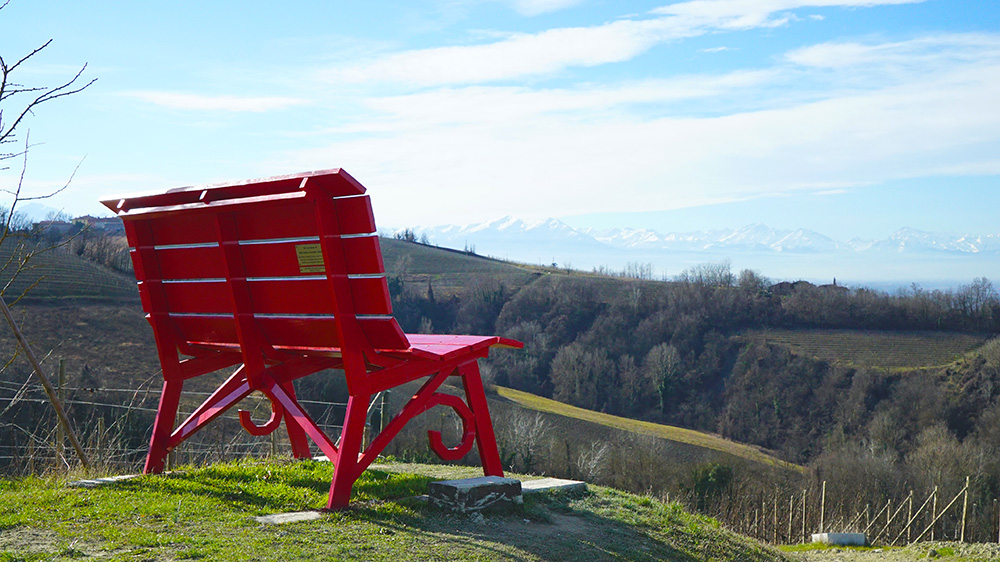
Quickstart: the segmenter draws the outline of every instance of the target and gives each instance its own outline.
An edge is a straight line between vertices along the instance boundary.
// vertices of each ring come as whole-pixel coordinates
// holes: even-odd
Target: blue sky
[[[525,218],[559,217],[577,226],[643,226],[667,232],[761,223],[781,228],[813,228],[836,238],[883,237],[901,227],[1000,234],[1000,3],[995,0],[696,0],[676,2],[581,0],[422,0],[390,2],[132,2],[48,0],[14,0],[0,12],[0,57],[12,61],[51,38],[55,41],[16,76],[27,85],[57,84],[87,62],[85,76],[99,80],[82,93],[42,106],[28,122],[32,144],[24,188],[33,195],[60,186],[80,164],[70,188],[48,203],[74,214],[102,213],[101,196],[342,166],[368,187],[380,227],[478,222],[510,214]],[[0,173],[4,189],[13,186],[18,168]]]

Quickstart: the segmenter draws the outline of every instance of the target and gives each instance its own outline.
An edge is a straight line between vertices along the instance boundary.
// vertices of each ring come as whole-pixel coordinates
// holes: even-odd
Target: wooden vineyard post
[[[964,498],[963,501],[963,507],[961,524],[960,537],[960,542],[965,543],[965,536],[967,516],[968,508],[968,501],[970,481],[970,477],[968,475],[966,479]]]
[[[887,503],[886,510],[886,526],[885,528],[887,532],[891,522],[891,515],[890,517],[892,499],[890,498]]]
[[[104,448],[105,440],[105,423],[103,417],[97,416],[97,438],[96,442],[97,446],[97,456],[99,464],[105,461],[105,452]]]
[[[905,527],[895,538],[888,546],[895,546],[905,533],[907,537],[907,543],[911,543],[911,528],[914,521],[924,513],[924,510],[927,506],[936,496],[936,490],[926,497],[927,498],[917,510],[915,515],[912,512],[912,500],[913,492],[911,491],[909,497],[911,501],[910,514]]]
[[[819,533],[823,533],[825,530],[824,523],[825,525],[825,511],[826,489],[826,481],[823,481],[821,491],[820,519],[819,520]]]
[[[0,311],[3,315],[32,366],[47,395],[55,410],[61,424],[64,428],[76,453],[84,469],[90,470],[90,463],[71,426],[70,422],[54,389],[49,381],[26,339],[14,320],[9,308],[1,295],[0,297]]]
[[[801,506],[802,508],[801,529],[802,533],[802,541],[806,542],[808,538],[806,535],[806,528],[807,512],[806,507],[807,493],[807,489],[803,489]]]
[[[57,381],[57,396],[60,403],[65,403],[65,389],[66,383],[65,360],[60,357]],[[57,463],[62,462],[64,456],[65,434],[65,430],[62,424],[58,423],[56,429],[56,440],[55,444],[56,454],[56,459]]]
[[[931,516],[932,522],[930,530],[930,541],[934,542],[935,538],[935,530],[933,524],[937,519],[937,506],[938,486],[935,486],[932,494],[933,498],[932,503]]]
[[[778,497],[776,492],[773,502],[773,517],[772,540],[772,544],[778,544]]]
[[[918,541],[929,531],[933,532],[933,527],[937,522],[958,500],[961,496],[967,492],[968,488],[967,487],[962,490],[949,502],[947,506],[943,508],[941,512],[934,517],[931,523],[915,540]],[[936,499],[936,492],[935,494],[935,501]]]
[[[792,528],[794,508],[794,495],[790,495],[789,502],[789,512],[787,532],[787,537],[786,539],[790,545],[792,542]]]
[[[913,517],[913,491],[911,490],[908,502],[907,527],[906,525],[907,544],[911,543],[910,542],[911,534],[911,528],[910,523]]]

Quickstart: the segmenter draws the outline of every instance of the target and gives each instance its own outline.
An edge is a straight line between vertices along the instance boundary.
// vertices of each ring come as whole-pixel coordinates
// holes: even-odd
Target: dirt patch
[[[0,530],[0,553],[7,552],[18,554],[39,554],[70,557],[95,556],[99,554],[99,550],[78,541],[70,541],[49,530],[27,527],[16,527]]]

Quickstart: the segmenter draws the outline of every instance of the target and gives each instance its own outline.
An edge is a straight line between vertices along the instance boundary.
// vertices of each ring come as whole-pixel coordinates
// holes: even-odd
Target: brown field
[[[940,332],[906,332],[820,329],[812,330],[781,330],[770,329],[749,331],[740,336],[747,341],[755,340],[789,347],[794,353],[840,364],[895,369],[927,368],[948,365],[983,344],[987,338],[981,335]]]

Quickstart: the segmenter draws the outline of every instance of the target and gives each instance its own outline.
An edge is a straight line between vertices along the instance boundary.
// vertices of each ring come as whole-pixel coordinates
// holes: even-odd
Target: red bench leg
[[[292,450],[293,457],[299,459],[306,459],[311,458],[311,452],[306,433],[290,413],[286,410],[284,417],[285,424]],[[292,400],[297,400],[292,381],[283,383],[279,383],[281,387]]]
[[[341,509],[347,507],[353,485],[359,474],[357,470],[370,399],[370,395],[358,395],[349,397],[339,448],[339,453],[335,462],[334,473],[328,498],[328,509]]]
[[[144,469],[146,474],[163,472],[166,458],[168,453],[167,446],[175,424],[183,382],[181,379],[177,381],[165,381],[162,390],[158,409],[154,423],[150,445]]]
[[[459,367],[459,373],[462,379],[466,397],[466,401],[473,413],[476,429],[476,441],[483,467],[484,474],[488,476],[503,476],[503,469],[498,450],[481,376],[477,362],[473,361]]]

